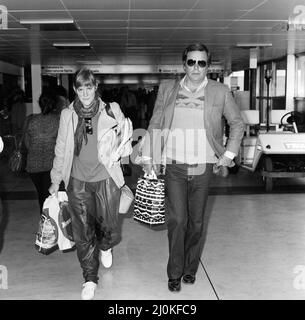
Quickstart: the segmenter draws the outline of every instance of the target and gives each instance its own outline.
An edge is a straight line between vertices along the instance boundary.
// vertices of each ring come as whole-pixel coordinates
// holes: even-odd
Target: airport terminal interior
[[[236,166],[230,169],[228,177],[213,176],[211,183],[205,216],[204,241],[196,282],[192,285],[182,283],[181,292],[169,292],[167,284],[168,241],[166,224],[151,225],[134,220],[134,206],[125,214],[120,214],[121,242],[113,248],[113,265],[106,269],[101,265],[99,269],[99,282],[94,300],[305,300],[305,14],[305,2],[300,0],[101,0],[0,0],[0,132],[4,145],[0,158],[0,300],[79,300],[83,281],[76,250],[57,250],[47,255],[41,254],[34,246],[40,217],[37,193],[28,173],[24,170],[18,173],[10,171],[9,160],[22,136],[17,122],[29,115],[39,113],[38,99],[44,89],[63,89],[65,104],[74,100],[72,76],[82,65],[90,68],[99,80],[99,93],[104,102],[117,101],[124,112],[124,95],[128,93],[134,100],[133,129],[146,129],[151,118],[159,85],[162,80],[180,78],[184,74],[181,58],[182,52],[187,45],[198,42],[203,43],[210,49],[212,58],[207,77],[229,86],[246,126],[239,153],[235,159]],[[143,168],[130,157],[124,171],[125,181],[135,195],[138,179],[143,176]],[[224,121],[223,140],[225,144],[230,130]],[[22,96],[16,109],[16,96]],[[132,143],[137,150],[138,136]]]

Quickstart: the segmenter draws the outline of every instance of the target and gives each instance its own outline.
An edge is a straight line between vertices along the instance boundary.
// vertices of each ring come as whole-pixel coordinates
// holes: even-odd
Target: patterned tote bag
[[[139,178],[137,184],[134,203],[134,219],[141,222],[152,225],[163,224],[165,221],[165,198],[164,179],[157,178],[157,177],[153,170],[150,175],[144,174],[144,176]]]

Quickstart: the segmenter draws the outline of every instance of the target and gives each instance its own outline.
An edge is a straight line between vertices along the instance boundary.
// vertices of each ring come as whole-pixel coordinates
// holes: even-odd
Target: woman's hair
[[[91,86],[89,85],[97,86],[98,84],[98,82],[93,72],[89,69],[85,67],[80,69],[74,74],[73,83],[74,88],[76,89],[82,86]]]
[[[211,55],[209,49],[204,45],[200,43],[194,43],[196,44],[192,44],[185,48],[184,52],[183,50],[182,59],[183,63],[185,63],[187,58],[187,54],[190,52],[195,51],[201,51],[206,52],[208,60],[207,63],[209,66],[211,62]]]
[[[48,114],[52,112],[56,112],[56,93],[50,90],[46,90],[41,93],[41,94],[38,102],[41,109],[42,114],[44,115]]]

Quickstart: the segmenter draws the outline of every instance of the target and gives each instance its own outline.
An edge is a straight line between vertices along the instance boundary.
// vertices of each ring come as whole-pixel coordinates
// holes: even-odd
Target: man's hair
[[[183,63],[185,63],[187,58],[187,54],[190,52],[195,51],[201,51],[206,52],[208,60],[207,63],[209,66],[211,62],[211,55],[209,50],[204,44],[198,43],[194,43],[196,44],[192,44],[185,48],[184,52],[183,50],[182,59]]]
[[[97,80],[93,72],[89,69],[85,67],[80,69],[74,74],[73,83],[73,84],[75,88],[76,89],[82,86],[88,86],[90,85],[97,86],[98,84]]]

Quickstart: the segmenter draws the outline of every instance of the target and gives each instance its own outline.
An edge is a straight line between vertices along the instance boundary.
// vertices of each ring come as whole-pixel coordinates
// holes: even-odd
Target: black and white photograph
[[[101,319],[164,319],[172,316],[196,320],[204,313],[204,303],[218,301],[305,300],[305,0],[0,0],[0,300],[57,300],[93,300],[101,303]]]

